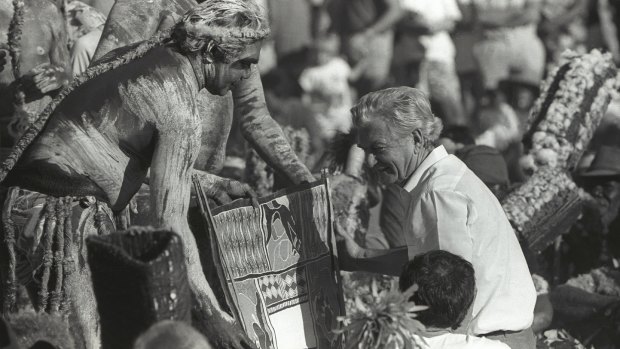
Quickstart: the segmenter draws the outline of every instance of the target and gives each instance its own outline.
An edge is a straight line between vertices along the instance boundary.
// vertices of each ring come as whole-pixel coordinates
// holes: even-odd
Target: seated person
[[[504,349],[510,348],[505,344],[495,340],[470,335],[453,333],[461,324],[465,318],[473,302],[476,292],[476,286],[473,267],[471,263],[456,255],[446,251],[436,250],[415,256],[413,260],[406,264],[400,278],[399,284],[401,291],[405,291],[413,285],[417,283],[418,289],[410,299],[417,305],[424,305],[430,307],[426,310],[419,312],[417,318],[426,328],[422,336],[429,348],[490,348]]]
[[[466,333],[497,339],[513,348],[534,349],[535,341],[531,327],[536,299],[536,292],[524,257],[514,232],[499,202],[485,184],[458,158],[447,153],[444,147],[436,144],[442,128],[441,121],[433,115],[427,97],[418,90],[407,87],[397,87],[374,92],[364,96],[352,110],[354,127],[357,134],[357,146],[364,150],[369,157],[379,181],[400,186],[409,198],[403,228],[405,246],[382,251],[358,246],[353,237],[341,232],[345,241],[340,245],[339,256],[341,267],[350,270],[361,270],[393,275],[398,272],[395,267],[404,264],[419,254],[438,249],[457,254],[472,263],[475,271],[478,288],[472,308],[472,317],[463,326]]]

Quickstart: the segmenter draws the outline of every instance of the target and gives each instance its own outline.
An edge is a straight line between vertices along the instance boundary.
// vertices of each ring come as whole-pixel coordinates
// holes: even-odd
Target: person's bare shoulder
[[[133,63],[139,72],[136,76],[125,83],[119,84],[119,92],[124,104],[135,113],[143,116],[156,125],[159,130],[193,130],[201,125],[197,109],[197,96],[199,89],[194,72],[188,60],[181,55],[165,47],[157,47],[147,54],[138,62]],[[135,67],[128,67],[128,71]]]

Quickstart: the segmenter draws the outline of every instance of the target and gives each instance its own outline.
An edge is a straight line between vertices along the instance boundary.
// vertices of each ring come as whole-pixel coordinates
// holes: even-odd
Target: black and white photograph
[[[0,349],[620,349],[620,0],[0,0]]]

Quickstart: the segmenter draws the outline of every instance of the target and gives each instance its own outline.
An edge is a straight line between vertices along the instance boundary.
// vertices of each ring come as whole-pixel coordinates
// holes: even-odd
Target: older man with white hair
[[[533,319],[536,292],[524,257],[514,232],[499,202],[483,182],[456,157],[448,154],[442,146],[434,146],[442,128],[441,120],[433,115],[427,97],[419,90],[408,87],[396,87],[366,94],[352,109],[353,122],[357,132],[357,143],[370,157],[371,164],[383,183],[397,183],[407,191],[410,197],[404,235],[407,246],[389,250],[364,249],[355,244],[352,237],[346,237],[346,249],[341,249],[344,268],[399,275],[402,265],[417,255],[432,250],[445,250],[458,255],[471,262],[475,270],[477,291],[471,312],[471,318],[465,320],[462,331],[502,341],[512,348],[535,348],[535,341],[530,327]]]

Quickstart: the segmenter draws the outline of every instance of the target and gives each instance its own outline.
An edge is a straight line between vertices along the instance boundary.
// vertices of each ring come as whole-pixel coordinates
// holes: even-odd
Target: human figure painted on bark
[[[211,127],[209,131],[223,139],[223,146],[202,149],[207,159],[215,158],[222,152],[230,125],[230,114],[203,114],[198,102],[199,91],[206,89],[213,98],[232,91],[236,106],[244,116],[241,123],[249,138],[274,167],[294,183],[313,180],[311,173],[301,164],[284,139],[281,130],[266,110],[262,88],[255,64],[259,58],[261,41],[269,32],[265,17],[253,1],[211,0],[189,11],[173,29],[158,33],[150,40],[117,50],[103,58],[78,78],[51,103],[26,133],[0,169],[0,179],[10,190],[2,212],[11,218],[17,204],[20,213],[24,211],[23,195],[34,192],[44,196],[45,217],[51,218],[55,212],[64,212],[65,223],[77,209],[80,216],[70,223],[79,230],[76,239],[114,229],[113,215],[123,210],[144,181],[150,168],[151,206],[154,225],[167,227],[181,235],[184,241],[190,282],[195,302],[194,324],[219,348],[240,348],[249,346],[248,338],[219,307],[203,274],[195,242],[186,222],[192,175],[197,175],[210,196],[223,202],[235,197],[252,195],[249,186],[192,168],[199,154],[205,124]],[[96,324],[84,309],[93,310],[92,290],[88,290],[88,267],[82,264],[82,252],[75,248],[63,251],[76,262],[77,271],[66,276],[68,304],[80,304],[82,331],[88,331],[87,347],[97,347]],[[4,241],[10,252],[20,240],[23,227],[5,229]],[[57,305],[51,297],[38,308],[47,310]],[[44,242],[48,234],[62,235],[53,227],[40,234]],[[14,253],[8,253],[8,265],[20,262]]]
[[[15,0],[0,0],[0,43],[6,44],[4,51],[8,58],[3,70],[0,70],[0,117],[10,119],[9,134],[13,137],[18,137],[51,100],[55,93],[70,80],[71,74],[66,30],[62,13],[54,2],[47,0],[35,0],[31,1]],[[8,57],[8,52],[12,52],[12,57]]]

